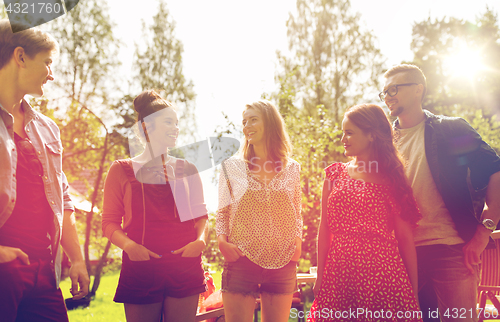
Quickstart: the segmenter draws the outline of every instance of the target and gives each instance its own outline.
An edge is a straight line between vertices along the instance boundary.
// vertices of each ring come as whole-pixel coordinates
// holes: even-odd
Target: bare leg
[[[198,294],[187,297],[181,298],[175,298],[169,297],[165,298],[164,303],[164,312],[165,322],[194,322],[195,320],[197,307],[198,305],[199,294]]]
[[[289,318],[292,300],[293,294],[279,294],[261,293],[261,322],[287,322]]]
[[[224,307],[225,320],[228,322],[253,322],[253,315],[255,307],[255,298],[251,295],[244,295],[236,293],[226,292],[222,292]]]
[[[160,319],[162,304],[160,301],[160,303],[146,304],[131,304],[125,303],[124,305],[127,322],[158,322]]]

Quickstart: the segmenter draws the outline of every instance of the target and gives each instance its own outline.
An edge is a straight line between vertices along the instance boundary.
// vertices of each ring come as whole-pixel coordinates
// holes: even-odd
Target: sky
[[[275,89],[274,74],[276,63],[276,50],[286,52],[288,47],[286,22],[290,13],[295,11],[295,0],[255,0],[251,1],[231,0],[167,0],[167,6],[176,23],[176,37],[184,44],[183,64],[185,77],[193,82],[196,95],[196,110],[199,138],[203,139],[212,135],[216,126],[225,124],[222,113],[226,113],[235,124],[241,124],[241,114],[245,104],[258,100],[264,92],[270,92]],[[383,0],[379,1],[367,0],[351,0],[352,9],[361,14],[360,24],[372,32],[377,37],[378,45],[386,59],[386,67],[414,58],[410,49],[413,23],[426,19],[430,16],[432,20],[446,16],[474,21],[477,16],[485,12],[487,5],[499,14],[500,4],[499,0]],[[142,35],[142,20],[151,25],[157,6],[157,0],[126,1],[122,0],[108,0],[111,19],[116,24],[115,33],[125,44],[118,58],[123,64],[121,71],[124,80],[132,74],[132,62],[135,43],[140,43]],[[205,171],[201,173],[204,184],[205,198],[210,211],[215,211],[217,206],[217,188],[211,182],[213,171]],[[80,5],[84,4],[86,0],[81,0]]]

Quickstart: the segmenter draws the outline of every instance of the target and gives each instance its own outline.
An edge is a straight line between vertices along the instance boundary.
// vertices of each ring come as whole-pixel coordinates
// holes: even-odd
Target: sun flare
[[[455,77],[472,78],[477,75],[480,71],[484,69],[482,62],[481,55],[481,51],[479,50],[468,47],[465,43],[461,43],[459,47],[449,56],[444,59],[444,65],[445,69],[451,76]]]

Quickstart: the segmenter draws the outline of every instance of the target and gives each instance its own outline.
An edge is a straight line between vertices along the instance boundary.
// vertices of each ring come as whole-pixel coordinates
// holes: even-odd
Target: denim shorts
[[[265,269],[254,263],[244,256],[233,262],[225,262],[222,277],[222,292],[227,292],[236,293],[258,297],[260,293],[279,294],[293,294],[297,289],[297,283],[296,272],[297,261],[291,261],[283,267],[278,269]]]

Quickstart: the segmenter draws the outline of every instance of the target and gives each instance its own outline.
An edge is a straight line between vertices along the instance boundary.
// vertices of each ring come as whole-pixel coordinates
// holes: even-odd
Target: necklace
[[[169,181],[168,175],[167,166],[172,170],[172,174],[175,176],[173,172],[173,167],[167,163],[172,159],[172,157],[167,155],[169,157],[165,160],[165,154],[161,155],[162,164],[160,170],[158,164],[156,165],[144,167],[146,171],[151,172],[154,176],[155,178],[159,178],[162,182],[164,177],[166,183]]]

